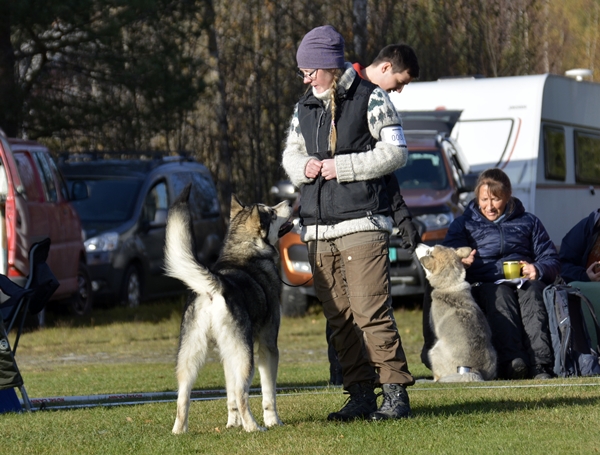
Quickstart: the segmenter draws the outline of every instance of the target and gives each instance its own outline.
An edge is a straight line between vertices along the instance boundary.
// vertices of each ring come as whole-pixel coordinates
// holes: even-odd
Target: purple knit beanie
[[[313,29],[305,35],[301,42],[296,55],[298,67],[306,69],[324,69],[343,68],[345,63],[344,54],[344,38],[337,32],[335,28],[329,25],[325,25]]]

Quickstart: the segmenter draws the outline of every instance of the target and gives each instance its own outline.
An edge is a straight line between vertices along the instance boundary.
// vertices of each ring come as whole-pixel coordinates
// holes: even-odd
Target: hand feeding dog
[[[491,331],[484,314],[471,295],[470,284],[465,280],[466,272],[461,260],[470,254],[472,248],[466,247],[454,249],[438,245],[431,247],[420,243],[415,251],[426,273],[426,276],[432,287],[431,324],[437,340],[429,352],[429,358],[435,381],[444,382],[463,382],[489,380],[496,378],[497,356],[491,342]]]
[[[210,341],[214,340],[223,362],[226,382],[228,417],[227,427],[243,426],[246,431],[265,430],[254,419],[249,406],[249,391],[254,372],[254,343],[258,344],[258,368],[260,373],[264,424],[268,427],[282,424],[276,409],[276,381],[279,355],[277,341],[280,322],[279,277],[277,262],[278,253],[274,246],[278,238],[290,230],[292,209],[287,200],[271,208],[262,204],[243,205],[233,194],[231,204],[231,220],[220,257],[210,271],[195,260],[188,202],[191,186],[187,185],[169,212],[166,234],[166,274],[181,280],[192,290],[183,313],[176,370],[178,385],[177,414],[172,432],[177,434],[187,432],[191,391],[200,369],[205,362]]]

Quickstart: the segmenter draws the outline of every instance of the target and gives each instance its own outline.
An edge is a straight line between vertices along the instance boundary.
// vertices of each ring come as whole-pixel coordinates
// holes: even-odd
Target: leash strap
[[[319,176],[318,181],[318,190],[317,205],[315,209],[316,213],[315,232],[315,242],[318,242],[318,232],[320,209],[321,190],[322,184],[322,176]],[[287,286],[292,287],[300,287],[304,286],[310,282],[314,277],[314,273],[315,272],[311,271],[311,276],[304,282],[300,284],[296,285],[288,283],[284,280],[282,276],[280,276],[280,282]]]

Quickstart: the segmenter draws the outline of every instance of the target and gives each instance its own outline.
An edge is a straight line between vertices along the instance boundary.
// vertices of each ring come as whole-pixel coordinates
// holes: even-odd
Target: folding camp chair
[[[48,238],[32,245],[29,254],[29,275],[24,287],[19,286],[4,275],[0,275],[0,289],[8,298],[0,304],[0,312],[2,316],[0,323],[0,389],[9,389],[18,388],[22,396],[23,402],[27,410],[31,410],[31,403],[27,395],[22,378],[15,360],[15,356],[21,334],[25,324],[25,320],[28,314],[36,315],[44,309],[49,299],[58,287],[59,283],[46,263],[50,247],[50,239]],[[14,327],[18,330],[11,348],[8,335]]]

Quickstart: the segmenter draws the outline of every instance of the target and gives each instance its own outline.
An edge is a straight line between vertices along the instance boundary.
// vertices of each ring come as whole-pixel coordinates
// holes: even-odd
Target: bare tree
[[[189,40],[195,36],[193,27],[183,19],[196,8],[195,4],[173,0],[149,0],[143,3],[124,3],[117,0],[66,0],[62,2],[39,2],[30,0],[1,4],[8,12],[13,61],[3,59],[6,71],[16,75],[19,97],[12,116],[18,120],[18,130],[32,138],[46,138],[73,149],[90,147],[148,149],[155,141],[169,147],[181,146],[175,132],[185,120],[185,114],[195,105],[191,99],[204,88],[197,78],[202,61],[185,54]],[[5,44],[3,50],[10,55],[11,48]],[[10,86],[3,84],[3,90]]]
[[[353,0],[353,35],[354,51],[358,60],[364,64],[368,63],[366,59],[367,57],[367,0]]]
[[[0,107],[0,126],[8,136],[16,136],[18,132],[18,127],[20,114],[18,101],[17,86],[14,75],[15,61],[14,51],[11,40],[11,9],[9,4],[10,0],[0,0]]]
[[[113,148],[135,150],[188,150],[208,166],[216,180],[223,209],[228,212],[231,192],[237,192],[247,203],[267,199],[270,186],[285,176],[280,165],[282,148],[293,107],[306,87],[294,74],[296,68],[295,53],[303,35],[316,26],[331,24],[346,38],[346,59],[368,64],[386,44],[406,42],[416,49],[421,68],[420,80],[434,80],[440,77],[478,74],[489,77],[546,72],[563,73],[565,69],[583,66],[597,68],[600,6],[597,0],[571,0],[566,3],[547,0],[356,0],[333,3],[316,0],[186,0],[145,0],[137,3],[120,0],[64,0],[53,2],[0,0],[0,126],[12,135],[25,135],[43,141],[55,149]]]

